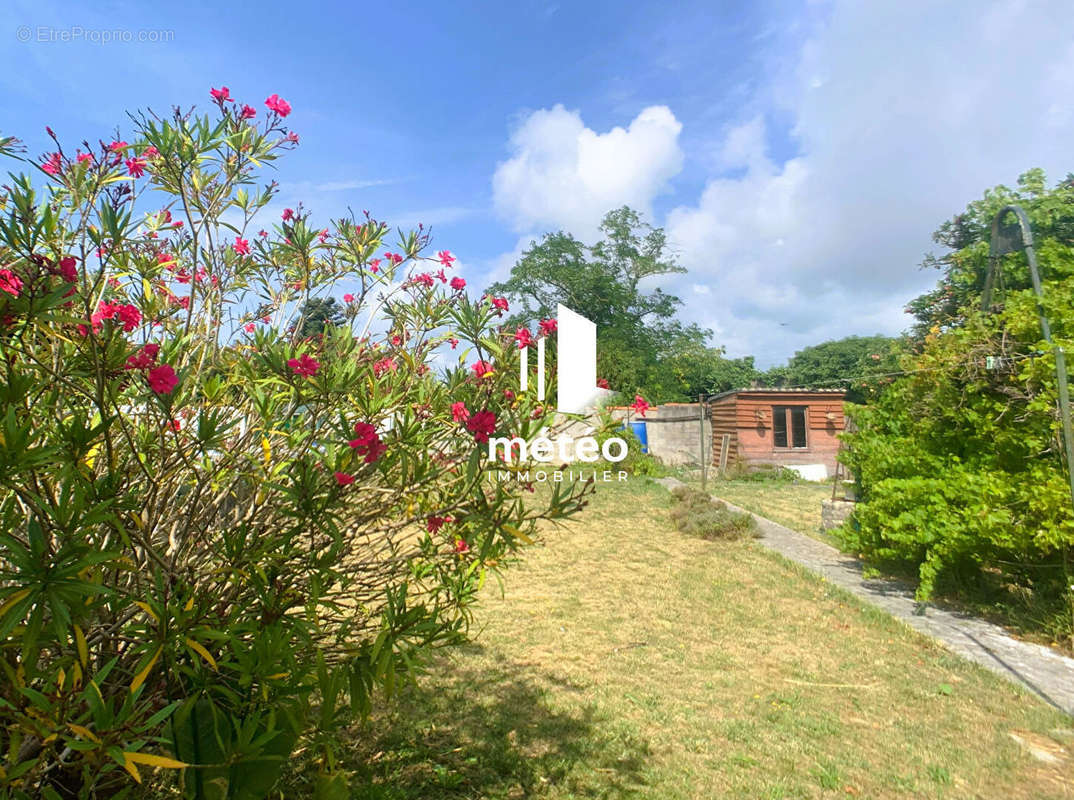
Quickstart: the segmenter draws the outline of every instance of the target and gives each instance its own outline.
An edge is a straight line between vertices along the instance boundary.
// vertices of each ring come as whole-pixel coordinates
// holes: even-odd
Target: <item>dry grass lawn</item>
[[[548,535],[505,575],[503,594],[493,580],[485,587],[474,644],[436,658],[416,687],[407,688],[392,709],[356,731],[350,758],[355,798],[852,798],[1074,798],[1073,722],[1000,678],[955,657],[937,645],[751,542],[713,542],[683,537],[667,524],[669,494],[641,478],[602,490],[581,520]],[[1060,760],[1051,766],[1031,759],[1011,737],[1011,732],[1048,745]]]
[[[832,485],[827,483],[727,480],[717,480],[708,484],[707,489],[720,498],[795,530],[811,536],[828,540],[820,531],[821,517],[821,501],[832,497]]]

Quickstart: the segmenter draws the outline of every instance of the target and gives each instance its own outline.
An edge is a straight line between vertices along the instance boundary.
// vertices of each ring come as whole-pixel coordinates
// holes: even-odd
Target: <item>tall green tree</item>
[[[852,402],[863,402],[878,379],[883,376],[889,376],[898,370],[898,357],[902,339],[880,335],[869,336],[851,336],[810,346],[796,352],[788,361],[786,366],[774,367],[765,373],[764,380],[768,385],[819,388],[846,388]]]
[[[728,358],[723,347],[700,346],[668,356],[662,363],[665,374],[673,380],[673,385],[681,396],[675,399],[696,400],[699,394],[709,395],[733,389],[749,387],[761,374],[755,367],[754,357]]]
[[[682,300],[658,288],[648,288],[649,279],[685,272],[669,250],[665,232],[646,223],[637,212],[625,206],[607,213],[600,227],[602,239],[589,246],[563,231],[547,234],[538,242],[532,242],[512,269],[509,279],[489,287],[489,293],[509,297],[516,312],[508,324],[527,324],[533,320],[554,316],[559,302],[595,322],[600,332],[597,352],[598,372],[613,388],[626,394],[641,393],[652,401],[686,399],[688,389],[667,372],[665,361],[677,353],[703,347],[712,333],[693,324],[687,325],[674,319]]]
[[[338,305],[334,297],[321,298],[314,297],[305,302],[302,306],[300,317],[301,336],[308,337],[323,333],[326,326],[339,326],[344,320],[344,315],[342,307]]]

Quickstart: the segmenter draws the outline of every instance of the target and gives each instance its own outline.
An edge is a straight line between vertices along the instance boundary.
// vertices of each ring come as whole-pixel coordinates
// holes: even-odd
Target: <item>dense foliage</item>
[[[980,311],[981,294],[988,268],[989,232],[993,216],[1007,203],[1021,203],[1032,221],[1043,280],[1044,304],[1057,343],[1074,350],[1074,180],[1047,190],[1040,171],[1024,174],[1016,190],[997,186],[937,232],[936,241],[953,249],[929,262],[945,269],[938,288],[910,304],[919,321],[917,351],[902,357],[902,376],[871,404],[850,410],[861,430],[847,437],[846,459],[860,481],[862,501],[842,534],[847,545],[875,560],[913,567],[920,576],[919,596],[926,599],[939,587],[988,593],[1003,607],[1023,605],[1036,624],[1056,636],[1070,632],[1074,598],[1071,548],[1074,543],[1074,521],[1061,440],[1053,348],[1043,341],[1023,251],[1001,257],[1005,287],[990,314]]]
[[[866,399],[882,380],[897,371],[900,340],[880,335],[866,336],[851,336],[810,346],[796,352],[788,361],[787,365],[773,368],[767,371],[761,379],[766,385],[820,388],[846,388],[850,401],[861,402]]]
[[[455,642],[465,634],[473,598],[485,575],[534,532],[536,520],[570,515],[580,507],[584,487],[566,482],[535,496],[524,483],[486,480],[486,441],[491,434],[532,436],[547,418],[533,394],[516,392],[517,350],[496,331],[507,303],[496,297],[472,301],[447,274],[455,258],[446,250],[427,257],[428,236],[411,232],[380,256],[389,227],[368,216],[315,225],[307,212],[290,209],[260,230],[254,218],[273,200],[276,185],[254,186],[257,170],[299,142],[283,122],[291,107],[274,94],[262,110],[235,103],[226,89],[213,89],[216,112],[137,116],[129,139],[51,153],[30,161],[11,138],[0,143],[3,154],[22,160],[32,175],[12,175],[0,202],[0,798],[112,797],[126,793],[135,781],[176,781],[188,798],[264,797],[298,747],[309,767],[305,796],[347,796],[334,752],[340,728],[370,709],[376,686],[390,692],[430,648]],[[341,281],[347,289],[342,319],[325,299]],[[430,369],[437,351],[449,357],[441,375]]]
[[[722,349],[706,346],[712,332],[675,320],[682,300],[658,288],[646,291],[646,279],[685,272],[669,250],[664,230],[646,224],[635,210],[625,207],[607,213],[600,228],[604,238],[592,245],[584,244],[566,232],[547,233],[540,242],[533,242],[512,269],[509,279],[488,289],[491,294],[504,294],[516,304],[522,320],[554,316],[559,302],[594,322],[599,332],[597,348],[598,374],[612,389],[629,398],[639,393],[654,403],[695,399],[699,393],[710,393],[727,388],[743,374],[752,371],[752,360],[726,360]]]

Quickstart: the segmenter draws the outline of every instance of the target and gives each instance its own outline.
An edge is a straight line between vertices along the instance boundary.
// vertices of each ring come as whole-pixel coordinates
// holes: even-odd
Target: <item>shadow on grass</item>
[[[458,659],[438,659],[416,687],[407,687],[386,712],[355,732],[355,748],[345,757],[353,774],[351,796],[357,800],[409,800],[417,798],[497,798],[570,797],[632,798],[643,796],[648,774],[649,747],[625,722],[602,715],[593,705],[572,694],[569,705],[553,702],[553,687],[562,682],[525,664],[509,661],[478,645],[469,645],[457,653]]]

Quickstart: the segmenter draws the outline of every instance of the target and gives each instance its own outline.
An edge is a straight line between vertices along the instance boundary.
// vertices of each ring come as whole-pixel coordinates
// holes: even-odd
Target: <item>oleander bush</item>
[[[544,494],[486,479],[486,438],[500,432],[532,437],[548,417],[531,393],[516,392],[517,349],[498,328],[506,300],[467,297],[448,250],[431,255],[427,230],[402,233],[387,253],[389,226],[368,215],[317,224],[301,206],[265,221],[277,184],[257,182],[264,167],[299,144],[285,122],[291,107],[275,94],[258,110],[214,89],[212,113],[139,114],[125,140],[66,148],[32,159],[9,137],[0,148],[16,167],[0,196],[0,798],[124,797],[153,786],[191,798],[264,798],[299,750],[316,778],[309,790],[318,797],[346,796],[346,777],[337,766],[338,733],[414,672],[426,652],[464,638],[475,594],[487,575],[534,535],[537,520],[570,516],[584,504],[585,486],[561,482]],[[343,320],[325,318],[312,331],[303,314],[343,286]]]

